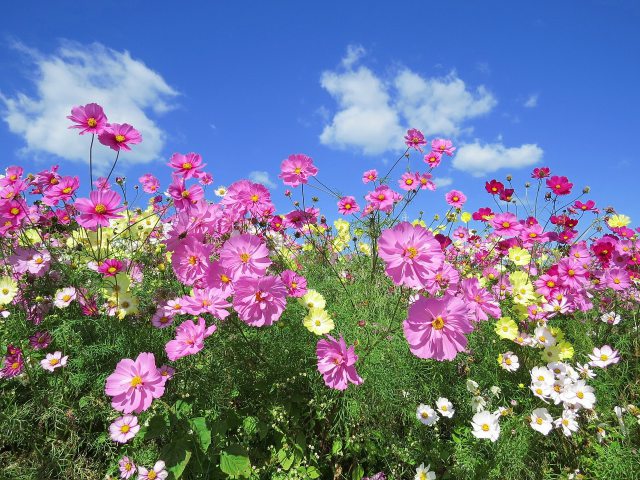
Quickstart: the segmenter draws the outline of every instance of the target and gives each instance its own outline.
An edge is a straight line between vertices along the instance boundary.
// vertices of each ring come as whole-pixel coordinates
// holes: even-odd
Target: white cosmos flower
[[[417,419],[421,421],[424,425],[430,426],[434,424],[438,421],[438,416],[435,410],[428,405],[420,404],[417,408],[416,415]]]
[[[413,480],[435,480],[436,476],[434,472],[430,471],[430,465],[424,466],[424,462],[416,468],[416,472]]]
[[[576,413],[571,410],[565,409],[562,414],[562,416],[554,421],[555,426],[559,428],[561,427],[564,435],[568,437],[578,430],[578,424],[576,420]]]
[[[546,436],[550,431],[553,427],[553,419],[546,408],[538,408],[532,411],[530,426],[535,430],[541,433]]]
[[[447,398],[441,397],[436,401],[437,412],[443,416],[448,418],[452,418],[455,411],[451,402]]]
[[[499,414],[492,413],[487,411],[482,411],[474,415],[472,419],[472,425],[473,429],[472,433],[476,438],[489,439],[494,443],[498,438],[500,433]]]

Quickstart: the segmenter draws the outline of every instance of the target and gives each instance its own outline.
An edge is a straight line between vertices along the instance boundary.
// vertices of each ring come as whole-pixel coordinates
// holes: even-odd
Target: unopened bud
[[[589,186],[585,186],[583,189],[583,193],[586,194],[588,194],[590,192],[590,188]]]

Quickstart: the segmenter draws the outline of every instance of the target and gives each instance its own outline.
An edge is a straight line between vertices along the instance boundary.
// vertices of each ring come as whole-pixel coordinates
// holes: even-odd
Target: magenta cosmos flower
[[[77,106],[72,109],[71,115],[66,117],[76,124],[67,128],[74,128],[82,130],[78,133],[82,135],[86,133],[97,134],[101,134],[104,130],[107,124],[107,119],[101,106],[95,103],[91,103],[84,106]]]
[[[517,217],[513,214],[509,213],[499,213],[501,214],[496,214],[490,222],[495,229],[495,233],[503,237],[513,237],[518,235],[522,231],[523,227],[519,222]]]
[[[456,149],[451,142],[451,140],[446,139],[433,139],[431,145],[432,151],[437,152],[441,154],[446,154],[451,157]]]
[[[357,212],[361,209],[353,196],[346,196],[341,198],[338,202],[338,211],[343,215],[351,214]]]
[[[422,151],[421,147],[427,144],[427,142],[422,132],[416,129],[410,129],[404,137],[406,145],[410,147],[414,148],[420,151]]]
[[[451,206],[455,208],[461,209],[468,198],[460,191],[456,190],[452,190],[445,195],[446,202]]]
[[[379,256],[386,262],[386,272],[396,285],[402,285],[414,288],[423,288],[430,272],[437,270],[441,267],[444,261],[444,256],[440,245],[431,232],[419,225],[414,226],[407,222],[402,222],[392,229],[388,229],[383,232],[378,243]]]
[[[124,266],[123,262],[116,259],[107,259],[102,262],[98,268],[98,272],[107,277],[112,277],[116,275],[123,270]]]
[[[324,382],[328,387],[339,390],[345,390],[350,382],[357,385],[362,384],[363,380],[357,373],[354,365],[359,357],[355,354],[355,347],[351,346],[347,347],[343,337],[338,340],[327,334],[327,338],[319,340],[316,347],[317,363],[318,370],[323,376]]]
[[[108,124],[98,138],[103,145],[107,146],[116,151],[125,150],[131,150],[129,144],[139,144],[142,140],[142,136],[132,125],[126,124]]]
[[[281,168],[281,172],[279,175],[285,185],[296,187],[302,184],[308,183],[308,178],[317,175],[318,171],[311,158],[303,154],[294,154],[282,161]]]
[[[144,352],[139,354],[135,361],[131,359],[123,359],[118,363],[114,372],[107,378],[105,391],[106,395],[112,397],[112,408],[127,414],[134,412],[139,413],[149,408],[153,399],[161,397],[164,393],[164,378],[158,373],[158,369],[155,363],[155,358],[153,354]]]
[[[468,318],[468,310],[464,301],[448,294],[441,298],[429,298],[421,297],[410,306],[407,320],[403,321],[403,329],[412,353],[419,358],[432,358],[438,360],[451,360],[467,346],[467,339],[465,335],[474,329]]]
[[[272,263],[269,257],[269,251],[262,240],[257,236],[249,234],[242,234],[229,238],[223,246],[220,252],[220,266],[224,269],[229,271],[234,279],[244,276],[260,276],[265,274],[266,270]]]
[[[214,325],[207,327],[204,319],[199,316],[197,325],[191,320],[187,320],[177,327],[175,339],[168,342],[165,347],[168,358],[172,361],[174,361],[185,356],[196,354],[204,348],[204,339],[216,331],[217,327]]]
[[[140,429],[137,417],[132,415],[126,415],[118,418],[110,425],[109,430],[111,439],[116,442],[121,443],[126,443],[137,434]]]
[[[169,163],[167,165],[174,169],[173,173],[181,175],[184,179],[197,178],[203,173],[202,169],[207,165],[202,163],[202,159],[200,155],[195,153],[189,153],[185,155],[178,153],[174,153],[171,158]]]
[[[249,325],[258,327],[265,326],[269,326],[279,319],[286,306],[287,288],[281,278],[276,276],[265,276],[260,278],[243,276],[234,284],[235,290],[233,301],[233,307],[238,313],[240,319]]]
[[[109,190],[99,190],[90,192],[90,198],[78,198],[73,206],[82,214],[77,219],[78,224],[89,229],[94,229],[98,226],[108,227],[111,219],[119,218],[118,212],[124,210],[124,206],[118,206],[122,198],[116,192]]]

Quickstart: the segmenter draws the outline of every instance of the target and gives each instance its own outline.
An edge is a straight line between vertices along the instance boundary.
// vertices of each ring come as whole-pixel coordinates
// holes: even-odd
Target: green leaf
[[[192,454],[191,450],[192,446],[189,441],[183,438],[180,438],[165,446],[165,447],[162,451],[160,457],[165,461],[167,468],[173,475],[175,479],[178,479],[183,473],[190,459]]]
[[[352,477],[351,475],[352,480],[361,480],[364,475],[364,470],[362,466],[358,465],[353,469],[352,473]]]
[[[343,445],[341,440],[339,439],[335,440],[334,441],[332,447],[332,454],[335,455],[341,453]]]
[[[206,452],[210,445],[212,441],[211,435],[212,437],[211,431],[207,425],[206,418],[204,417],[195,417],[190,420],[190,423],[196,435],[199,444],[204,453]]]
[[[221,452],[220,457],[220,470],[233,478],[242,477],[248,478],[251,473],[251,464],[249,458],[241,447],[237,446],[229,446],[226,450]]]
[[[149,423],[144,434],[144,439],[147,440],[157,438],[163,435],[167,430],[168,425],[167,421],[165,417],[161,415],[156,415],[150,419]]]
[[[176,414],[179,418],[183,418],[188,417],[191,412],[192,406],[188,403],[183,400],[178,400],[174,405],[174,410]]]
[[[306,470],[306,477],[304,478],[317,479],[315,478],[320,478],[320,473],[317,468],[313,466],[309,466]]]

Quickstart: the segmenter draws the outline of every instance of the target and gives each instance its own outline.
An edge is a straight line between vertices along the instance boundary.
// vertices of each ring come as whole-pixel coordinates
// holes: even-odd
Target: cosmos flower
[[[307,184],[309,178],[317,175],[318,171],[311,158],[303,154],[293,154],[281,162],[281,172],[279,175],[285,185],[296,187],[302,184]]]
[[[204,319],[199,316],[197,325],[191,320],[185,321],[177,327],[175,339],[168,342],[164,348],[170,361],[174,361],[185,356],[195,354],[204,348],[204,339],[216,331],[217,327],[214,325],[207,327]]]
[[[125,123],[126,124],[107,124],[98,138],[101,144],[107,146],[116,151],[125,150],[131,150],[130,145],[138,144],[142,142],[142,137],[136,129],[130,125]]]
[[[337,340],[328,334],[325,339],[319,340],[316,347],[317,363],[318,370],[323,376],[324,382],[328,387],[339,390],[343,390],[347,388],[350,383],[358,385],[363,382],[362,378],[358,375],[355,368],[355,364],[358,358],[355,354],[355,350],[354,346],[347,347],[343,337]]]
[[[158,372],[153,353],[139,353],[137,360],[123,359],[119,361],[114,372],[106,380],[105,394],[113,398],[111,404],[113,408],[126,414],[134,412],[139,413],[149,408],[153,399],[161,397],[165,389],[164,385],[165,381]]]
[[[118,418],[110,425],[109,430],[111,439],[116,442],[124,444],[126,443],[136,435],[140,429],[137,417],[132,415],[126,415]]]
[[[119,194],[110,190],[98,190],[90,192],[89,198],[81,198],[77,199],[74,205],[81,215],[75,218],[79,225],[88,229],[95,230],[97,226],[108,227],[110,219],[116,219],[122,216],[117,214],[126,208],[123,206],[119,206],[121,199]]]
[[[107,125],[107,119],[101,106],[95,103],[91,103],[86,105],[73,107],[70,114],[67,118],[76,123],[67,128],[73,128],[82,130],[78,133],[81,135],[88,133],[99,135],[102,133]]]
[[[67,363],[68,356],[62,356],[62,352],[57,351],[55,352],[46,354],[46,358],[40,361],[40,363],[43,369],[52,372],[57,368],[65,367]]]
[[[243,276],[234,284],[234,291],[233,306],[237,313],[240,319],[249,325],[258,327],[269,326],[279,319],[286,306],[287,289],[284,283],[279,276],[271,276],[255,277]]]

